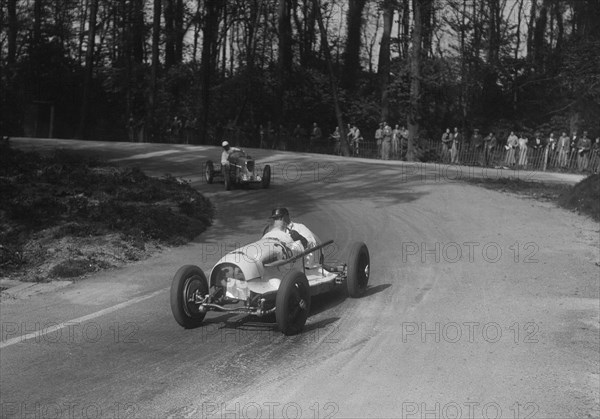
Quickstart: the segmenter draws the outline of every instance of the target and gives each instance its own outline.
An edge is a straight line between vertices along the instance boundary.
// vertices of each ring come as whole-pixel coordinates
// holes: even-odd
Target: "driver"
[[[273,209],[270,218],[272,221],[272,225],[267,226],[263,238],[271,237],[279,239],[285,242],[291,243],[299,241],[305,250],[316,246],[317,241],[313,233],[303,224],[292,222],[290,219],[289,211],[283,207],[278,207]]]
[[[222,144],[223,151],[221,157],[221,163],[223,167],[228,166],[229,164],[229,155],[234,151],[239,151],[241,150],[235,147],[231,147],[228,142],[229,141],[223,141]]]

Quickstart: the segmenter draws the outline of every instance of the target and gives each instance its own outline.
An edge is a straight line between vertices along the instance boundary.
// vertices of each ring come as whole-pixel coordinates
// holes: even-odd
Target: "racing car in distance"
[[[274,313],[279,330],[286,335],[293,335],[301,332],[309,315],[312,296],[340,288],[346,290],[349,296],[355,298],[363,295],[367,287],[370,271],[370,256],[366,244],[358,241],[351,246],[347,263],[328,265],[324,263],[324,248],[334,242],[330,240],[299,252],[276,238],[266,237],[241,247],[224,255],[211,270],[208,279],[197,265],[183,265],[173,277],[170,293],[170,305],[176,322],[184,328],[193,328],[201,325],[208,311],[242,313],[263,317]]]
[[[223,178],[226,191],[237,185],[246,185],[259,184],[264,188],[268,188],[271,181],[271,169],[270,165],[265,165],[261,173],[256,166],[253,158],[242,150],[233,150],[229,156],[229,167],[224,167],[219,163],[215,163],[210,160],[206,161],[204,170],[205,174],[205,179],[208,184],[212,184],[215,180]]]

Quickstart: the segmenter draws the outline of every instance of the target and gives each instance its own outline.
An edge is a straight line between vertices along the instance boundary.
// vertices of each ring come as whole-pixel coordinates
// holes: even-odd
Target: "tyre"
[[[306,276],[301,272],[297,271],[293,271],[284,278],[279,287],[276,298],[276,308],[275,312],[278,325],[281,332],[286,335],[293,335],[299,333],[303,328],[309,315],[311,302],[309,285]]]
[[[214,175],[214,167],[213,163],[210,160],[206,162],[205,171],[205,177],[206,183],[211,184],[213,183]]]
[[[262,187],[266,189],[267,188],[269,188],[271,180],[271,169],[270,165],[266,165],[263,169],[262,181]]]
[[[170,292],[170,302],[173,315],[178,324],[185,328],[191,328],[199,326],[207,313],[199,311],[198,305],[190,301],[194,299],[194,294],[198,292],[204,297],[208,292],[208,283],[206,277],[203,272],[199,267],[192,265],[185,265],[178,270],[173,279]]]
[[[370,258],[367,246],[362,242],[358,242],[353,244],[350,251],[347,268],[347,289],[350,297],[355,298],[362,296],[366,290],[369,278],[370,270]]]

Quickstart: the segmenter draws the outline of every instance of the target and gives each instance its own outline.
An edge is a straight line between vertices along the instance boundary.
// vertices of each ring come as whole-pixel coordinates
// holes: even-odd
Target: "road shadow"
[[[393,285],[389,283],[385,283],[387,284],[381,284],[373,286],[369,286],[362,297],[360,298],[363,298],[371,296],[381,292],[382,292]]]

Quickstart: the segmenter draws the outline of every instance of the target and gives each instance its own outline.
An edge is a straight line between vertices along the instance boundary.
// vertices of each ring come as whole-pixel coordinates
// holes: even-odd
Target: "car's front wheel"
[[[209,160],[209,161],[206,162],[205,171],[205,177],[206,183],[211,184],[213,183],[214,175],[214,167],[213,162]]]
[[[361,242],[358,242],[353,244],[349,254],[347,269],[347,286],[349,297],[357,298],[364,294],[366,290],[370,273],[370,258],[368,249],[365,243]]]
[[[173,279],[170,292],[170,302],[173,315],[178,324],[186,328],[191,328],[199,326],[202,322],[206,314],[205,312],[200,310],[198,305],[195,301],[197,295],[204,297],[208,292],[208,282],[203,272],[199,267],[192,265],[185,265],[178,270]]]
[[[269,188],[271,180],[271,169],[270,165],[266,165],[263,169],[262,182],[262,187],[266,189],[267,188]]]
[[[309,315],[311,302],[310,290],[307,278],[302,272],[297,271],[293,271],[284,278],[279,287],[276,298],[276,308],[275,312],[278,325],[282,333],[286,335],[293,335],[301,332]]]

